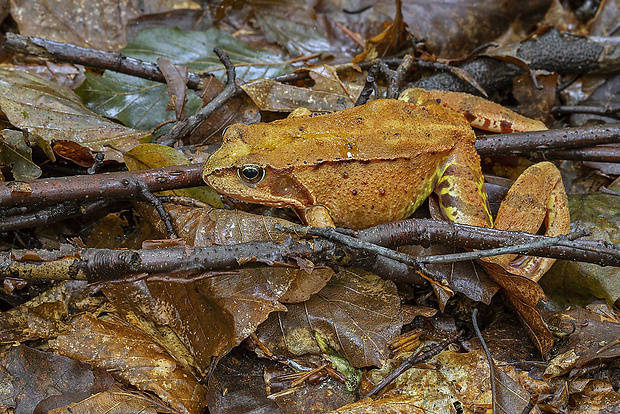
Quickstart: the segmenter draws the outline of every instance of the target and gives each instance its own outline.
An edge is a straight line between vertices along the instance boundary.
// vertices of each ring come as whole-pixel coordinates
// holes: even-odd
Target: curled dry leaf
[[[131,129],[108,120],[85,108],[78,97],[70,90],[55,84],[43,78],[23,72],[0,70],[0,107],[12,124],[34,135],[44,138],[48,142],[55,140],[69,140],[95,151],[104,151],[107,159],[120,159],[120,153],[128,150],[139,144],[139,140],[150,136],[150,132]]]
[[[166,353],[164,349],[152,340],[148,335],[132,326],[113,320],[104,320],[85,314],[74,321],[69,331],[50,342],[51,348],[57,353],[111,372],[116,379],[127,384],[131,384],[140,390],[154,393],[170,407],[181,413],[201,413],[205,404],[206,390],[188,369],[183,367]]]
[[[11,9],[11,14],[18,24],[21,34],[28,36],[36,36],[61,42],[65,42],[87,47],[115,51],[124,46],[128,42],[126,35],[130,21],[142,15],[165,12],[177,8],[177,2],[173,0],[164,1],[108,0],[94,0],[79,7],[69,7],[64,0],[14,0]],[[191,0],[183,3],[188,8],[200,8],[199,4]]]
[[[323,337],[355,367],[380,366],[388,359],[387,341],[398,335],[403,324],[410,322],[418,313],[427,314],[428,309],[401,308],[396,288],[393,282],[384,280],[373,274],[359,269],[344,269],[335,274],[327,285],[318,293],[302,304],[287,305],[288,313],[273,313],[257,332],[260,340],[275,354],[291,356],[320,353],[314,334],[315,330]],[[433,315],[436,310],[429,310]]]

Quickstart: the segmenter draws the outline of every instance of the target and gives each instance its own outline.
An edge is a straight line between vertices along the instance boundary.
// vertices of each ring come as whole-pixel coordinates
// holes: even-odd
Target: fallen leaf
[[[126,164],[130,171],[146,169],[154,169],[168,166],[187,165],[191,164],[190,160],[183,154],[177,150],[167,146],[154,144],[143,144],[135,147],[123,155]],[[216,207],[222,207],[222,203],[218,194],[212,188],[206,186],[180,189],[163,193],[190,197],[210,204]]]
[[[0,389],[0,407],[4,412],[32,413],[40,402],[47,398],[65,394],[74,397],[79,394],[78,398],[84,398],[90,394],[93,389],[109,386],[110,380],[109,375],[104,371],[94,371],[91,365],[83,362],[79,362],[67,357],[40,351],[21,344],[10,348],[0,356],[0,379],[3,385]]]
[[[32,151],[25,141],[23,132],[14,130],[5,129],[0,132],[0,161],[5,165],[11,167],[14,179],[20,181],[24,181],[36,179],[41,175],[42,171],[32,160]]]
[[[222,80],[225,76],[225,68],[213,51],[214,47],[218,46],[229,56],[236,69],[237,78],[244,81],[265,77],[273,77],[290,70],[289,65],[282,63],[278,57],[265,51],[256,49],[217,29],[212,29],[201,32],[158,27],[144,30],[122,50],[123,54],[151,62],[155,62],[158,57],[165,57],[175,64],[188,66],[189,70],[195,72],[210,72]],[[175,115],[166,109],[168,98],[166,85],[106,70],[102,76],[87,74],[87,79],[76,91],[88,107],[102,116],[117,119],[127,126],[142,129],[150,129],[168,120],[175,120]],[[201,107],[201,99],[194,93],[189,93],[186,109],[188,115],[192,115]]]
[[[32,135],[43,137],[48,142],[55,140],[69,140],[84,146],[93,151],[106,151],[106,159],[118,159],[120,153],[128,150],[139,144],[139,139],[148,139],[150,132],[131,129],[105,119],[85,108],[78,97],[71,91],[40,77],[23,72],[0,70],[0,107],[13,125],[23,129]]]
[[[304,303],[288,305],[288,313],[277,312],[271,315],[267,321],[259,327],[257,334],[260,340],[276,355],[290,355],[319,354],[320,350],[314,338],[315,330],[323,337],[355,367],[380,366],[388,359],[387,341],[398,335],[403,324],[411,321],[415,314],[411,310],[401,307],[395,285],[390,281],[386,281],[371,273],[357,269],[341,269],[320,292]]]
[[[183,413],[200,413],[204,408],[206,391],[190,371],[169,356],[162,347],[155,343],[148,335],[132,326],[124,324],[117,320],[104,320],[85,314],[73,322],[69,331],[50,342],[50,346],[55,352],[109,371],[118,380],[134,386],[140,390],[154,393],[173,409]]]
[[[128,22],[142,15],[164,12],[178,7],[178,3],[174,0],[163,1],[143,0],[122,0],[118,1],[104,0],[95,0],[78,7],[70,7],[64,0],[12,0],[11,14],[18,24],[20,34],[27,36],[36,36],[48,39],[92,48],[115,51],[124,46],[127,42],[126,34]],[[190,0],[183,3],[184,8],[201,8],[200,4]]]

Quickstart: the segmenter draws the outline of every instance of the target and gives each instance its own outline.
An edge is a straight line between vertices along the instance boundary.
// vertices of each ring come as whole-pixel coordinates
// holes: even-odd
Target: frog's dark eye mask
[[[239,179],[243,182],[250,184],[257,184],[263,180],[265,176],[265,172],[263,168],[257,165],[251,164],[247,164],[237,168],[237,172]]]

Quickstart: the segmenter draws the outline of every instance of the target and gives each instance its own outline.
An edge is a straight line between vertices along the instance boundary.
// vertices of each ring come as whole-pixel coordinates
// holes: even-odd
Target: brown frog
[[[314,226],[337,226],[359,229],[408,217],[434,190],[439,196],[440,207],[446,219],[459,223],[488,227],[494,227],[489,209],[479,158],[474,146],[476,138],[470,124],[486,129],[503,132],[546,129],[542,123],[521,116],[497,104],[470,95],[411,89],[404,92],[398,100],[379,99],[360,106],[320,116],[295,114],[287,119],[251,125],[235,124],[226,131],[222,146],[207,160],[203,172],[205,182],[220,193],[248,202],[294,209],[306,224]],[[536,232],[545,219],[549,236],[569,232],[569,219],[566,197],[559,172],[553,164],[544,161],[527,169],[512,188],[501,208],[495,224],[496,228]],[[515,263],[516,273],[541,277],[553,260]]]

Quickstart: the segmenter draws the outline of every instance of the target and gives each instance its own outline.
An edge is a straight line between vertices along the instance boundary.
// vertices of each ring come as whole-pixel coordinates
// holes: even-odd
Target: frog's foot
[[[522,231],[536,234],[544,221],[546,226],[545,235],[550,237],[570,233],[570,221],[567,197],[559,170],[551,162],[541,162],[526,169],[513,185],[501,205],[496,219],[494,227],[500,230]],[[497,264],[504,268],[507,272],[527,277],[532,280],[537,281],[541,278],[555,261],[555,259],[518,255],[503,255],[484,259],[484,261]]]
[[[483,98],[465,93],[433,90],[425,90],[417,88],[405,90],[398,99],[430,107],[429,102],[434,101],[452,110],[462,114],[471,125],[482,130],[504,133],[547,130],[546,126],[540,121],[528,118],[498,104]]]
[[[302,212],[302,218],[309,226],[318,227],[335,227],[335,224],[327,208],[321,205],[315,205],[306,208]]]

